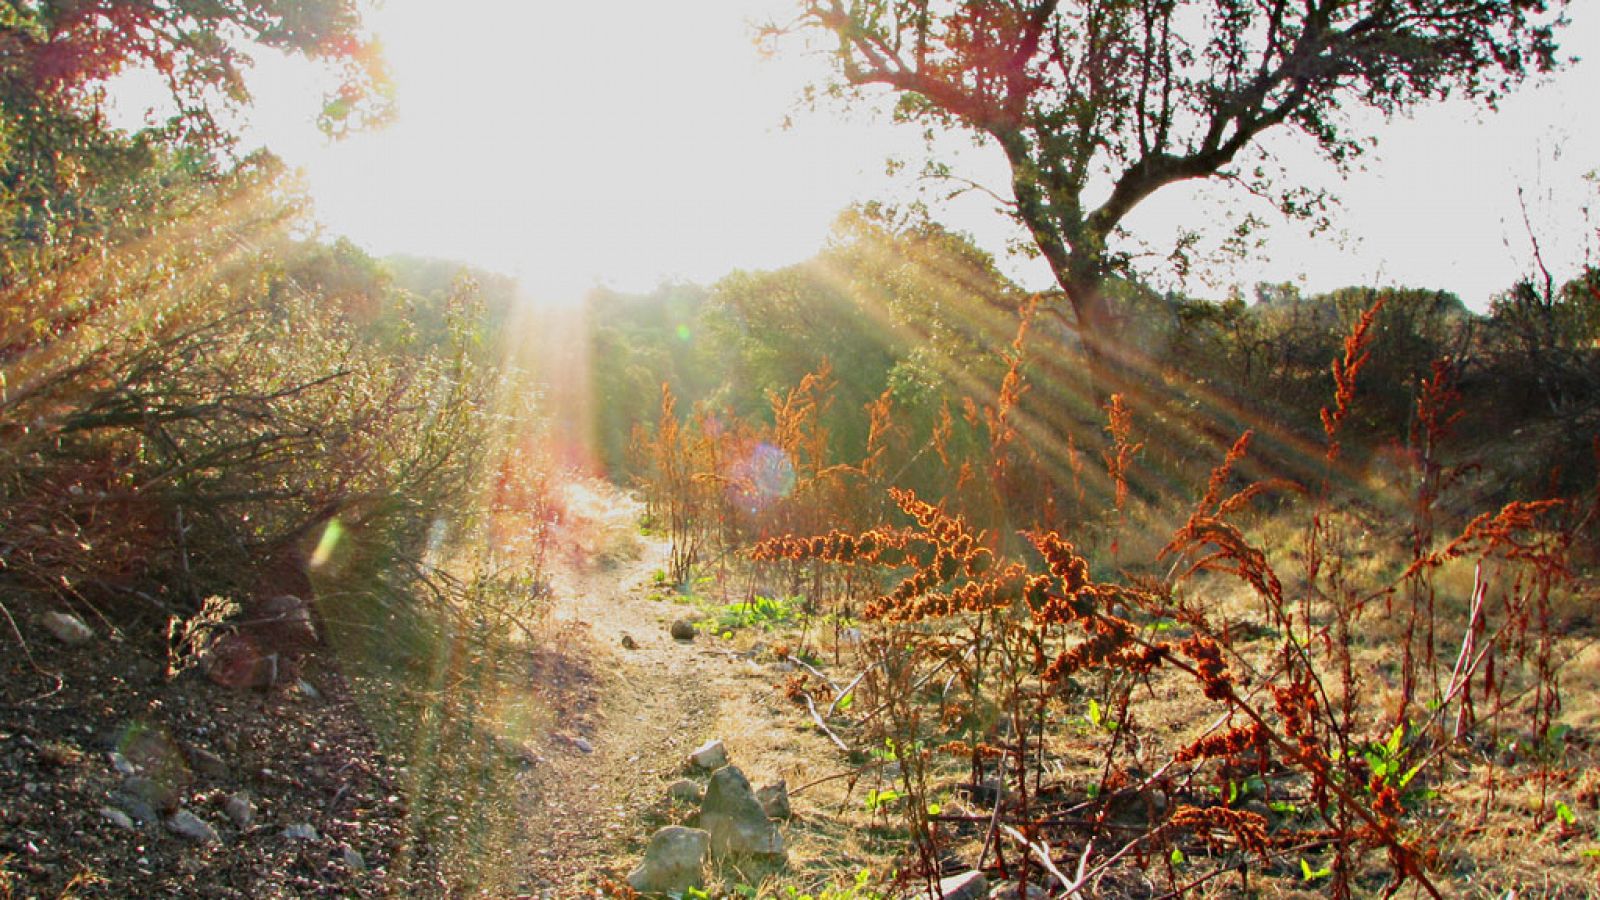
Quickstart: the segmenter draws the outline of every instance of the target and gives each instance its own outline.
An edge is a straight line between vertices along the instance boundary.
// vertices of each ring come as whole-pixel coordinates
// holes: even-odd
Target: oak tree
[[[1367,108],[1387,116],[1456,93],[1490,104],[1532,72],[1550,71],[1557,63],[1556,37],[1566,0],[802,0],[802,25],[828,32],[837,70],[850,86],[882,86],[897,95],[897,117],[935,129],[957,129],[999,146],[1009,164],[1012,196],[1008,211],[1025,227],[1065,295],[1082,342],[1097,370],[1129,364],[1134,353],[1119,340],[1120,324],[1102,286],[1129,263],[1119,239],[1130,211],[1167,185],[1193,179],[1231,178],[1271,195],[1287,213],[1306,213],[1305,192],[1273,181],[1249,163],[1260,136],[1276,128],[1303,132],[1336,164],[1346,164],[1362,147],[1355,109]]]

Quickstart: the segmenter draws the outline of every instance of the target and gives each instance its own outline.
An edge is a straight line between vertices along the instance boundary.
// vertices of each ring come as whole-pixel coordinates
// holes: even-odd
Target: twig
[[[60,692],[64,686],[64,680],[60,674],[44,668],[34,657],[28,644],[10,611],[4,602],[0,602],[0,614],[3,614],[11,630],[30,666],[39,674],[53,680],[56,684],[53,688],[37,696],[28,699],[23,705],[30,705]]]
[[[910,694],[919,690],[954,661],[958,659],[964,660],[974,652],[975,645],[969,645],[965,652],[958,657],[950,656],[945,657],[940,663],[913,683],[909,689],[903,693]],[[872,710],[866,713],[860,718],[859,723],[865,723],[875,717],[886,709],[896,700],[895,696],[885,700]],[[884,662],[880,659],[873,664],[881,666]]]
[[[881,768],[887,765],[891,761],[886,759],[874,759],[856,768],[820,777],[788,791],[791,798],[812,787],[829,782],[847,778],[858,778],[870,769]]]
[[[803,668],[820,679],[829,686],[836,698],[843,694],[835,683],[822,672],[804,661],[797,656],[792,655],[788,658],[797,665]]]
[[[1232,871],[1238,870],[1248,865],[1253,857],[1247,857],[1236,862],[1209,871],[1169,892],[1155,897],[1154,900],[1173,900],[1190,896],[1191,892],[1207,883]],[[1320,845],[1324,842],[1305,842],[1274,851],[1261,858],[1263,862],[1305,852]]]
[[[860,673],[842,690],[836,691],[834,699],[828,708],[828,715],[834,715],[839,705],[859,684],[873,669],[879,666],[880,662],[874,662]]]
[[[805,701],[811,716],[819,729],[843,752],[848,754],[853,750],[846,744],[829,728],[820,714],[810,694],[802,692]]]
[[[1060,871],[1051,858],[1050,850],[1048,844],[1043,842],[1035,843],[1010,825],[998,823],[998,830],[1023,846],[1047,872],[1059,882],[1066,891],[1065,896],[1072,896],[1078,893],[1084,885],[1085,869],[1094,844],[1092,839],[1086,844],[1084,852],[1080,858],[1076,877],[1070,878]]]

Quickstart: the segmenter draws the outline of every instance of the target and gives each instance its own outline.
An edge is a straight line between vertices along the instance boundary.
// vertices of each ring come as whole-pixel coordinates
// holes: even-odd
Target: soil
[[[0,897],[117,896],[281,897],[427,893],[443,887],[425,849],[408,843],[402,771],[380,749],[346,680],[336,671],[314,660],[303,675],[312,689],[242,694],[190,676],[168,681],[162,661],[130,641],[101,636],[80,647],[55,646],[44,633],[24,631],[41,666],[61,673],[59,684],[8,646],[0,693]],[[204,846],[173,834],[154,821],[128,829],[107,817],[126,778],[118,766],[131,766],[170,789],[172,801],[212,824],[222,841]],[[222,809],[229,795],[248,791],[256,820],[244,830],[232,826]],[[301,823],[316,828],[318,840],[287,839],[281,832]]]

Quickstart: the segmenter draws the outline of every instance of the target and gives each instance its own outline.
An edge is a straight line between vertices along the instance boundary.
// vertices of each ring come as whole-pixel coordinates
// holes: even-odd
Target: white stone
[[[727,765],[729,760],[725,746],[722,741],[714,739],[701,746],[690,754],[689,759],[692,764],[704,770],[715,770]]]
[[[983,900],[988,892],[988,884],[985,876],[980,871],[969,871],[941,879],[936,888],[931,889],[923,896],[931,900]]]
[[[67,613],[52,611],[42,615],[42,624],[57,640],[69,645],[77,645],[87,642],[95,636],[94,632],[77,616]]]

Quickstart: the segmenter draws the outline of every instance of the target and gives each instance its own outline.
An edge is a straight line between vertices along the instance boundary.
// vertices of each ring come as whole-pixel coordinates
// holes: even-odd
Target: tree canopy
[[[356,0],[229,0],[220,3],[185,0],[7,0],[0,4],[0,89],[9,107],[25,96],[39,103],[97,112],[105,81],[129,68],[147,67],[161,76],[178,107],[177,124],[209,143],[227,139],[216,117],[222,109],[247,103],[251,99],[244,73],[251,63],[251,48],[264,48],[323,61],[339,68],[340,82],[323,110],[323,125],[335,131],[378,109],[369,102],[383,95],[384,73],[375,45],[361,36],[361,4]]]
[[[360,0],[0,0],[0,287],[14,282],[41,258],[65,259],[50,249],[117,235],[139,210],[171,201],[173,183],[216,176],[228,161],[223,153],[235,138],[227,113],[251,102],[246,77],[252,54],[263,49],[311,58],[336,70],[339,82],[324,102],[320,122],[332,134],[381,118],[388,109],[387,81],[376,46],[362,35]],[[153,72],[163,79],[175,111],[163,126],[129,134],[110,125],[104,111],[110,79],[132,69]]]
[[[1118,322],[1100,290],[1105,278],[1126,268],[1127,257],[1115,244],[1128,214],[1154,191],[1184,180],[1218,177],[1240,181],[1293,215],[1314,211],[1317,197],[1292,185],[1276,185],[1248,153],[1263,133],[1281,126],[1302,132],[1339,165],[1360,151],[1363,136],[1348,112],[1365,107],[1386,115],[1457,93],[1491,103],[1532,72],[1549,71],[1558,63],[1556,37],[1565,0],[968,0],[803,0],[803,22],[837,36],[834,62],[848,84],[885,86],[898,95],[897,116],[931,127],[964,130],[997,145],[1009,161],[1013,199],[1010,211],[1030,234],[1071,304],[1080,334],[1093,356],[1115,349]]]

